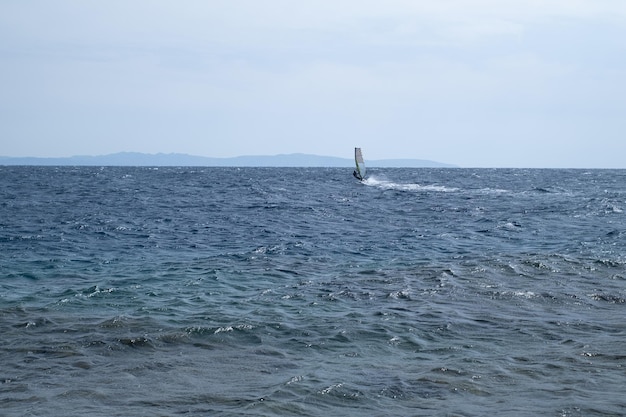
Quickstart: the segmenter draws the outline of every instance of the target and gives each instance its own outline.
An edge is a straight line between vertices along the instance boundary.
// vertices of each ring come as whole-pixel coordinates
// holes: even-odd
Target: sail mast
[[[359,179],[359,180],[363,180],[365,176],[366,170],[364,160],[362,154],[361,148],[355,147],[355,159],[356,169],[354,173],[355,177]]]

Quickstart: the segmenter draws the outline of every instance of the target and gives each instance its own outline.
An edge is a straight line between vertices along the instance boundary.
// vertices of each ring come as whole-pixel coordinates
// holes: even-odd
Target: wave
[[[370,176],[363,180],[363,184],[385,190],[391,190],[415,192],[432,192],[451,193],[463,191],[481,194],[501,194],[510,192],[509,190],[497,188],[466,189],[455,187],[432,184],[423,185],[418,183],[402,182],[395,182],[373,176]]]
[[[416,183],[399,183],[377,178],[378,177],[371,176],[363,180],[363,183],[368,186],[376,187],[380,189],[387,190],[409,191],[418,192],[454,192],[458,191],[458,188],[435,185],[423,185]]]

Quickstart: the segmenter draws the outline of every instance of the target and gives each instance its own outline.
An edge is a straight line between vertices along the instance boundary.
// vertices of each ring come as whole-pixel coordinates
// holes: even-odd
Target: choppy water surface
[[[374,169],[364,185],[353,180],[350,169],[0,167],[0,414],[7,416],[118,416],[231,415],[277,416],[496,415],[604,416],[626,414],[626,170],[568,170]]]

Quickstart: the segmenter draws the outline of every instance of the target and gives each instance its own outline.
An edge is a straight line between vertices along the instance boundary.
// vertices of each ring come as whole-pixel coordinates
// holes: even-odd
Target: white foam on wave
[[[398,183],[377,178],[373,176],[371,176],[363,180],[364,185],[373,186],[385,190],[414,191],[449,192],[455,192],[459,190],[457,188],[434,185],[421,185],[417,183]]]

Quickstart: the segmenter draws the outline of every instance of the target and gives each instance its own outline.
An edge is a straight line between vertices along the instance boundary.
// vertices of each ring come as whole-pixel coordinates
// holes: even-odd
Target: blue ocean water
[[[626,414],[626,170],[420,169],[372,169],[365,184],[353,180],[350,169],[74,167],[0,167],[0,416],[241,416],[444,416],[614,416]]]

